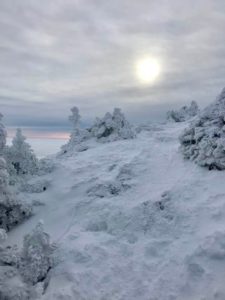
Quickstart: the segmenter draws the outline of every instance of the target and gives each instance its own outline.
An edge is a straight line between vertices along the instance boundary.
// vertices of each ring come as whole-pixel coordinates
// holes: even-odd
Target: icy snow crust
[[[93,141],[93,145],[86,152],[76,152],[69,157],[55,159],[55,168],[53,172],[41,177],[43,181],[52,182],[44,192],[35,194],[24,192],[24,196],[37,204],[35,208],[35,215],[11,231],[6,244],[22,243],[23,235],[29,233],[41,218],[44,222],[46,231],[51,235],[52,241],[59,245],[55,255],[57,263],[51,271],[51,280],[41,300],[173,300],[198,300],[225,299],[225,288],[224,284],[225,272],[225,172],[209,171],[183,159],[179,149],[178,137],[188,123],[157,125],[157,131],[153,126],[139,134],[136,139],[117,141],[105,144],[100,144]]]

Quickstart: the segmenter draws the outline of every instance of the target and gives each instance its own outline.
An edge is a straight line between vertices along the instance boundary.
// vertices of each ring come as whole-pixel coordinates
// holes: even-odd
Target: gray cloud
[[[79,105],[85,123],[89,123],[95,116],[100,115],[116,106],[121,107],[134,122],[162,119],[166,111],[172,107],[177,107],[194,99],[203,107],[213,100],[225,83],[225,48],[224,39],[225,17],[225,3],[221,0],[170,0],[116,0],[112,1],[98,0],[22,0],[18,1],[8,0],[1,0],[0,5],[0,109],[5,115],[5,120],[8,125],[17,126],[68,126],[67,116],[72,105]],[[152,85],[142,86],[135,77],[134,65],[136,60],[149,55],[158,58],[162,65],[162,73],[160,79]]]

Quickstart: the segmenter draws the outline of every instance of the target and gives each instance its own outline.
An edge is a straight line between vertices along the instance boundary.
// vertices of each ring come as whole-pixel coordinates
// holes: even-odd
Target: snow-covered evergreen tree
[[[135,137],[136,135],[134,130],[127,120],[126,119],[124,115],[119,108],[115,108],[113,114],[110,114],[108,111],[102,119],[97,118],[91,130],[92,135],[98,139],[99,140],[104,141],[104,142],[117,140],[122,139],[130,139]]]
[[[192,101],[189,107],[187,106],[183,106],[180,110],[176,111],[177,110],[172,110],[167,112],[167,120],[178,122],[183,122],[188,120],[194,117],[199,113],[199,109],[197,103],[194,101]]]
[[[10,191],[9,184],[9,176],[5,159],[0,155],[0,229],[9,230],[16,225],[21,222],[26,218],[31,215],[32,210],[30,205],[16,198],[16,196]],[[5,147],[6,141],[6,132],[3,125],[1,125],[0,144],[0,153],[2,153]]]
[[[7,171],[6,164],[5,160],[1,157],[0,160],[0,228],[4,229],[7,231],[11,229],[13,227],[20,223],[26,218],[30,216],[32,212],[32,206],[27,203],[21,200],[20,200],[12,193],[11,192],[8,184],[9,180],[9,176]]]
[[[70,117],[69,115],[69,120],[72,124],[72,129],[68,143],[62,146],[62,153],[66,153],[79,147],[76,146],[78,146],[83,142],[89,137],[90,137],[90,133],[85,129],[82,129],[80,125],[80,123],[81,117],[79,113],[79,109],[76,107],[71,108],[71,110],[72,113]]]
[[[18,128],[16,132],[16,134],[12,141],[12,145],[7,147],[5,153],[6,158],[8,166],[8,170],[11,176],[12,174],[16,172],[17,175],[32,174],[33,174],[37,173],[38,169],[38,160],[30,146],[26,141],[26,137],[22,134],[22,130]]]
[[[225,169],[225,89],[223,89],[221,93],[218,97],[215,102],[208,106],[200,115],[184,132],[180,137],[181,149],[185,158],[193,160],[198,164],[202,166],[206,166],[210,169],[218,169],[220,170]]]

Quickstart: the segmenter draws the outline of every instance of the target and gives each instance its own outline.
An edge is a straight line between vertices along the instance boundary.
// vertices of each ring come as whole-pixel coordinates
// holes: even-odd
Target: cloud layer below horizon
[[[1,0],[0,6],[0,110],[5,116],[5,123],[10,126],[66,126],[70,107],[75,105],[79,107],[85,123],[89,122],[96,116],[100,116],[116,107],[121,107],[132,121],[139,122],[161,119],[167,110],[195,100],[203,107],[212,101],[225,85],[225,46],[224,39],[225,17],[225,2],[221,0],[170,0],[116,0],[112,1],[98,0],[18,0]],[[159,80],[152,85],[142,86],[135,77],[134,67],[136,60],[147,56],[157,57],[162,63],[162,73]]]

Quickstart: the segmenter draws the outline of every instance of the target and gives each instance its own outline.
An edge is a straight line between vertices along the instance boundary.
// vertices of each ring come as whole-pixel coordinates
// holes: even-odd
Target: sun
[[[159,77],[161,69],[158,60],[154,58],[145,58],[138,60],[136,64],[136,74],[139,81],[146,84],[151,83],[152,83]]]

